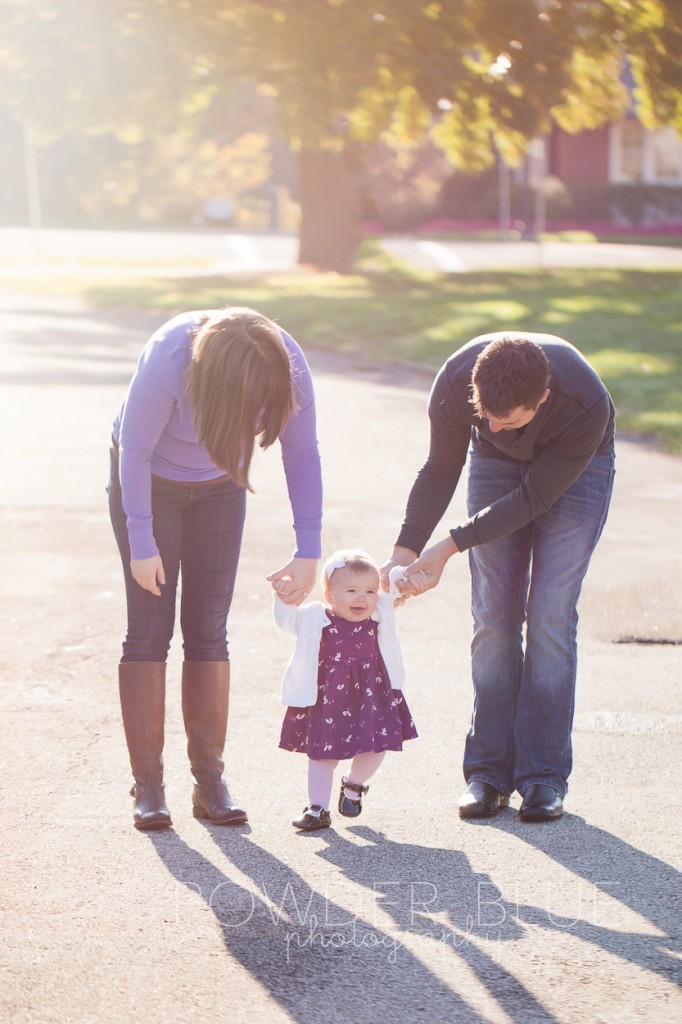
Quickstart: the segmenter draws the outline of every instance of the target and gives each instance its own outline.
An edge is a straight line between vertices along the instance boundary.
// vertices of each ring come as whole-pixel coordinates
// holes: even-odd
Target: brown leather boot
[[[182,676],[182,702],[184,722],[188,741],[188,754],[195,782],[193,793],[193,813],[196,818],[208,819],[217,824],[230,825],[241,825],[247,822],[247,812],[233,803],[223,776],[224,767],[223,754],[226,737],[229,700],[230,662],[184,661]]]
[[[172,823],[165,801],[163,777],[163,762],[165,699],[165,663],[147,662],[124,662],[119,665],[119,689],[124,729],[135,783],[129,793],[135,798],[134,811],[134,823],[136,828],[143,830],[154,830],[168,828]]]

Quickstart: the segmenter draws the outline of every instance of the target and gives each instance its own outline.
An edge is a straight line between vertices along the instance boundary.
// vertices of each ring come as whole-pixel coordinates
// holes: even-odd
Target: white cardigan
[[[281,704],[294,707],[312,707],[317,701],[318,693],[317,684],[319,651],[323,627],[330,624],[325,605],[321,601],[299,606],[285,604],[275,593],[273,599],[273,612],[276,624],[282,629],[295,635],[297,642],[283,677],[281,691]],[[394,601],[399,594],[395,581],[404,569],[398,566],[392,569],[389,577],[391,585],[390,593],[379,593],[377,608],[370,618],[378,623],[378,645],[386,667],[392,689],[402,689],[406,673],[395,623]]]

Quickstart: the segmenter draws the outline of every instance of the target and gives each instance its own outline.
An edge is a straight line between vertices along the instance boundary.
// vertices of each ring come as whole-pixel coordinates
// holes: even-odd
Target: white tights
[[[310,805],[317,805],[329,810],[332,789],[334,772],[338,765],[339,760],[316,760],[308,758],[308,793]],[[385,751],[377,753],[369,752],[358,754],[353,758],[350,769],[346,777],[347,781],[362,785],[366,783],[376,772],[384,759]],[[347,790],[346,795],[351,799],[358,799],[358,794],[352,790]]]

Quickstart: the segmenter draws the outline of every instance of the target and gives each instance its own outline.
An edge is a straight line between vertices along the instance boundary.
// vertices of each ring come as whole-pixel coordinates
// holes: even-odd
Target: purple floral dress
[[[313,759],[348,759],[360,753],[402,749],[403,741],[418,736],[402,691],[391,689],[388,674],[378,646],[377,623],[370,618],[360,622],[350,622],[327,610],[330,624],[322,630],[318,666],[318,700],[312,707],[288,707],[285,713],[279,746],[285,749],[308,754]]]

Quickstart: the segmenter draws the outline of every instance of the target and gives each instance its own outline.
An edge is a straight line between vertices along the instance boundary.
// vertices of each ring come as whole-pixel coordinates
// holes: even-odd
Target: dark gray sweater
[[[596,453],[612,453],[614,444],[614,409],[609,393],[594,370],[574,346],[552,335],[503,332],[476,338],[456,352],[439,371],[428,400],[431,432],[429,454],[412,487],[398,544],[420,553],[447,509],[464,466],[469,445],[480,455],[493,458],[510,458],[530,465],[522,485],[449,532],[460,552],[516,531],[548,508],[575,482]],[[543,347],[551,370],[548,397],[529,424],[519,429],[491,433],[487,421],[477,416],[470,402],[472,369],[481,350],[498,337],[528,338]]]

